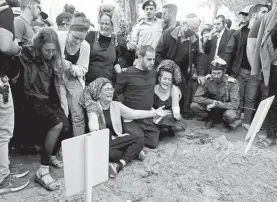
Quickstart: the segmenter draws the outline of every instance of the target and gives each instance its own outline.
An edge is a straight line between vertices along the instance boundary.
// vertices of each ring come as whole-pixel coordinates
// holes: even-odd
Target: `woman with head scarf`
[[[168,115],[159,119],[154,119],[154,121],[160,128],[162,132],[168,132],[173,135],[177,132],[185,131],[186,127],[185,120],[181,117],[180,112],[179,102],[181,98],[181,92],[177,86],[181,81],[181,72],[179,66],[171,60],[163,60],[159,65],[157,69],[158,75],[158,83],[154,89],[155,94],[154,95],[154,103],[153,107],[156,109],[164,105],[164,109],[170,113]]]
[[[60,105],[60,101],[59,97],[60,93],[59,81],[58,77],[62,77],[63,71],[60,67],[60,57],[61,53],[57,33],[51,28],[42,28],[38,33],[33,40],[33,46],[29,47],[23,48],[21,53],[20,60],[24,68],[23,79],[24,77],[24,92],[26,99],[26,113],[28,113],[28,119],[31,124],[33,124],[30,128],[31,132],[36,128],[36,135],[44,134],[44,129],[46,133],[44,142],[40,166],[35,175],[35,180],[45,188],[48,190],[54,190],[58,189],[60,185],[51,177],[49,167],[50,165],[59,168],[63,166],[61,161],[60,161],[54,156],[57,152],[58,144],[59,144],[58,139],[62,130],[68,129],[68,124],[67,119]]]
[[[113,97],[114,91],[111,81],[106,78],[100,77],[95,80],[91,83],[85,88],[83,96],[80,100],[80,104],[86,109],[88,117],[88,124],[90,132],[108,128],[110,131],[110,147],[109,158],[111,162],[109,168],[109,174],[112,178],[116,176],[118,172],[120,172],[125,165],[137,157],[142,161],[145,155],[142,150],[144,146],[144,137],[140,136],[136,136],[131,134],[124,134],[122,127],[122,118],[129,119],[139,119],[153,117],[157,116],[162,117],[166,115],[165,111],[161,107],[156,110],[147,111],[143,110],[134,110],[127,107],[121,103],[116,101],[112,101]]]
[[[59,43],[61,48],[61,52],[63,57],[63,66],[66,70],[65,75],[65,79],[62,80],[60,85],[61,93],[61,105],[65,112],[66,116],[68,116],[70,111],[73,128],[73,136],[83,135],[85,131],[84,112],[82,107],[78,103],[81,96],[85,87],[84,77],[88,70],[90,50],[90,46],[85,40],[90,24],[89,19],[88,21],[83,13],[79,13],[75,15],[72,21],[68,31],[58,31]]]
[[[99,25],[100,31],[90,31],[87,36],[86,39],[90,45],[91,48],[90,55],[89,69],[86,75],[86,83],[88,84],[97,78],[102,77],[108,78],[110,81],[114,80],[114,72],[119,73],[121,69],[120,65],[116,63],[117,59],[116,46],[116,35],[113,33],[117,33],[119,25],[119,19],[113,6],[104,5],[99,8]]]

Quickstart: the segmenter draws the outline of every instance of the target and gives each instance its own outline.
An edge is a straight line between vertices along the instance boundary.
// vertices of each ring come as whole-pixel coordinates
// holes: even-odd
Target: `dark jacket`
[[[22,79],[24,84],[24,92],[27,97],[29,93],[29,91],[35,80],[38,72],[39,67],[40,68],[45,68],[45,63],[38,57],[34,57],[32,54],[32,47],[27,47],[22,50],[20,58],[21,63],[23,67],[22,70],[24,71],[22,75]],[[54,86],[55,92],[52,91],[54,96],[55,97],[50,96],[51,100],[53,100],[55,103],[60,104],[60,90],[59,77],[55,67],[54,68],[55,64],[53,64],[53,72]]]
[[[222,58],[227,62],[228,66],[228,68],[226,72],[227,74],[231,74],[235,76],[238,74],[241,67],[242,60],[244,53],[244,48],[247,42],[249,32],[248,23],[247,25],[236,31],[231,38],[227,46],[226,47],[225,52]]]
[[[162,60],[167,59],[173,60],[180,68],[183,73],[186,73],[188,69],[189,63],[189,42],[187,39],[183,38],[180,36],[178,36],[180,27],[175,27],[165,30],[164,32],[160,39],[156,48],[156,59],[155,66],[158,66],[161,62]],[[198,75],[203,75],[203,69],[201,65],[201,57],[199,49],[199,40],[198,36],[191,31],[189,30],[185,35],[186,38],[190,37],[192,42],[192,57],[194,66],[196,69]]]
[[[225,29],[221,38],[218,50],[218,56],[222,58],[223,54],[225,53],[225,49],[227,45],[233,34],[233,31]],[[205,45],[204,48],[204,52],[207,54],[209,54],[209,65],[214,60],[216,48],[217,40],[217,36],[213,36],[212,40],[208,40]]]

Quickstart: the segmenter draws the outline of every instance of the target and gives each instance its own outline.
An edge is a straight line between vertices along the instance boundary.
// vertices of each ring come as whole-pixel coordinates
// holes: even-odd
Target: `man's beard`
[[[19,1],[20,0],[6,0],[7,4],[11,7],[19,7],[20,6]]]

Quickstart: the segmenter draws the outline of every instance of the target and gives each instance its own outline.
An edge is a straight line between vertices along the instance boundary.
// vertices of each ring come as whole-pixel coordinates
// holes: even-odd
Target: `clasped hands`
[[[207,105],[206,109],[209,111],[211,111],[211,109],[219,105],[220,103],[220,101],[218,101],[214,100],[212,104]]]

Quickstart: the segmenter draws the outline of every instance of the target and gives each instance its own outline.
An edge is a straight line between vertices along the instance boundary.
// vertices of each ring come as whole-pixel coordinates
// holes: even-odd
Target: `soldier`
[[[234,129],[241,123],[240,118],[240,114],[239,105],[240,101],[239,94],[239,86],[236,79],[232,78],[225,74],[225,69],[227,65],[225,61],[219,58],[212,61],[212,70],[211,75],[208,75],[206,81],[203,86],[199,86],[195,94],[193,99],[193,103],[191,103],[191,110],[199,117],[208,121],[205,124],[204,129],[209,129],[213,127],[215,123],[223,122],[222,131],[228,133],[230,129]]]
[[[137,50],[141,46],[150,45],[155,49],[157,45],[158,41],[162,34],[163,28],[162,20],[157,18],[155,15],[156,11],[156,3],[153,1],[149,0],[144,3],[142,7],[145,13],[145,18],[142,19],[133,27],[130,40],[127,46],[129,50]]]

